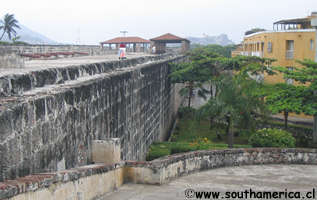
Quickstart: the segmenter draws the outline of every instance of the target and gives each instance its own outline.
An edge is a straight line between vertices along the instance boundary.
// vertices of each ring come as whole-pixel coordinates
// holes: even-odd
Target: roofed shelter
[[[190,49],[189,48],[190,41],[184,38],[179,37],[174,35],[170,33],[168,33],[163,35],[162,35],[158,37],[150,39],[150,40],[155,48],[156,49],[155,53],[165,53],[166,51],[166,44],[169,43],[182,43],[182,47],[181,51],[184,52]]]
[[[135,52],[143,52],[147,49],[149,44],[150,44],[150,41],[142,38],[140,37],[117,37],[100,43],[103,49],[104,47],[104,45],[108,45],[109,49],[112,49],[112,45],[116,45],[116,49],[118,49],[120,44],[124,44],[127,45],[127,50],[131,49],[131,44],[132,46],[132,51]]]
[[[273,24],[273,30],[286,30],[303,29],[312,29],[311,22],[311,18],[310,16],[305,18],[290,19],[282,20],[278,21]]]

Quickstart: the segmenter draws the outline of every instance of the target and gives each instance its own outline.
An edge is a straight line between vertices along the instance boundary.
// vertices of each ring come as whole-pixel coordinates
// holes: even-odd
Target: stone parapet
[[[17,200],[22,199],[43,200],[60,199],[58,200],[77,199],[92,199],[114,190],[123,184],[123,173],[124,161],[113,165],[97,164],[85,166],[68,170],[56,172],[37,174],[27,176],[13,180],[8,180],[4,182],[0,182],[0,199],[12,199]]]
[[[190,152],[181,154],[177,154],[165,157],[148,162],[126,162],[126,168],[129,168],[130,180],[135,183],[156,184],[163,184],[175,178],[195,172],[216,168],[223,167],[246,165],[273,164],[317,164],[317,149],[290,149],[268,148],[252,148],[248,149],[238,149],[216,150],[209,150]]]
[[[160,185],[168,182],[178,177],[193,173],[215,168],[248,165],[279,164],[302,164],[317,165],[317,149],[290,149],[268,148],[251,148],[249,149],[240,149],[210,150],[190,152],[163,157],[149,162],[143,161],[128,161],[117,163],[112,165],[100,164],[89,165],[62,171],[30,175],[12,180],[8,180],[4,182],[0,182],[0,199],[21,200],[29,199],[36,200],[51,200],[56,199],[60,200],[77,199],[84,200],[97,199],[107,193],[115,190],[125,183],[155,184]]]

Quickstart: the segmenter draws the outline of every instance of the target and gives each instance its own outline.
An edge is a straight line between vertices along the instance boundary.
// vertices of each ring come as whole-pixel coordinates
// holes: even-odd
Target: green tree
[[[183,96],[187,96],[188,100],[188,107],[190,107],[194,89],[198,88],[198,95],[202,97],[207,98],[208,92],[212,97],[212,87],[217,85],[218,80],[217,80],[221,73],[224,69],[224,64],[227,58],[225,58],[216,53],[205,48],[198,48],[193,50],[188,53],[189,61],[184,63],[178,64],[171,64],[172,72],[170,76],[173,83],[183,83],[185,87],[181,89],[180,94]],[[205,89],[203,86],[204,83],[210,83],[210,90]]]
[[[245,35],[248,35],[259,32],[266,31],[265,29],[259,28],[254,28],[245,32]]]
[[[195,48],[191,49],[194,50],[191,52],[200,51],[210,52],[215,53],[220,55],[218,56],[228,57],[226,58],[231,58],[231,54],[232,50],[236,49],[237,47],[237,45],[231,45],[223,46],[215,44],[212,44],[208,45],[194,45]]]
[[[306,59],[302,61],[296,61],[303,66],[300,68],[296,67],[295,66],[293,70],[289,70],[283,67],[275,67],[274,69],[284,74],[284,78],[289,79],[293,79],[303,84],[304,90],[302,93],[302,99],[303,103],[302,110],[305,114],[309,115],[314,116],[313,137],[313,142],[317,144],[317,62],[307,59]]]
[[[5,33],[7,33],[9,39],[11,40],[12,36],[13,35],[11,34],[16,35],[16,31],[15,28],[21,29],[20,28],[18,24],[18,21],[15,19],[13,14],[6,14],[3,19],[4,20],[1,20],[0,30],[3,30],[3,32],[0,39],[1,41]]]
[[[176,64],[172,63],[170,64],[172,71],[171,75],[170,73],[171,81],[174,83],[180,83],[184,84],[184,86],[180,91],[180,95],[182,96],[186,96],[188,99],[188,107],[191,107],[192,98],[193,96],[193,92],[195,88],[199,88],[203,89],[201,83],[205,81],[203,79],[199,74],[199,70],[193,62],[189,62],[187,63]]]
[[[198,110],[198,113],[205,117],[209,117],[211,124],[215,118],[226,121],[226,131],[228,142],[228,147],[232,149],[234,141],[233,128],[241,123],[242,120],[252,121],[255,113],[260,112],[266,108],[260,98],[252,92],[258,87],[258,83],[254,80],[250,79],[244,79],[239,76],[231,76],[227,75],[222,77],[221,84],[219,84],[219,91],[216,97],[211,99],[205,105]]]
[[[270,91],[271,92],[267,94],[266,101],[265,101],[268,106],[268,107],[272,112],[274,114],[279,113],[283,113],[284,117],[284,126],[286,130],[288,127],[288,117],[290,112],[295,113],[299,114],[299,113],[303,112],[303,97],[304,89],[306,89],[302,86],[296,86],[283,83],[278,84],[274,85],[274,89]]]

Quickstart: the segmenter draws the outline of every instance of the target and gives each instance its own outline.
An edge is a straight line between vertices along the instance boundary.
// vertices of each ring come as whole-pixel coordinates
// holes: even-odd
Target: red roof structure
[[[187,39],[176,36],[170,33],[169,33],[162,35],[158,37],[150,39],[152,41],[160,42],[175,43],[179,43],[185,40],[185,41],[189,41]]]
[[[118,37],[111,39],[100,43],[103,44],[112,44],[129,43],[131,44],[136,43],[150,43],[150,41],[139,37]]]

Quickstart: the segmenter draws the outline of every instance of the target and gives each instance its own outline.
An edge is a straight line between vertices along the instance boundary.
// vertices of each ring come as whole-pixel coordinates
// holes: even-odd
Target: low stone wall
[[[18,54],[32,54],[43,53],[64,52],[70,52],[72,51],[89,53],[87,54],[91,55],[98,55],[113,54],[117,52],[117,51],[106,49],[101,48],[101,46],[97,45],[0,45],[0,50],[3,49],[9,50],[17,53]]]
[[[317,149],[289,149],[267,148],[252,148],[250,149],[235,149],[219,150],[199,151],[169,156],[149,162],[126,162],[126,171],[128,172],[126,176],[127,180],[135,183],[150,184],[162,184],[168,182],[172,179],[195,172],[210,169],[222,167],[245,165],[272,164],[317,164]]]
[[[123,169],[124,163],[117,163],[119,164],[110,165],[98,164],[85,166],[78,168],[52,173],[30,175],[25,177],[7,181],[0,183],[0,199],[23,200],[67,200],[71,199],[86,200],[94,199],[105,194],[106,193],[114,190],[122,185],[124,180],[124,171]]]
[[[245,165],[274,164],[317,164],[317,149],[289,149],[267,148],[255,148],[251,149],[238,149],[199,151],[169,156],[149,162],[137,162],[131,161],[121,162],[112,165],[98,164],[90,165],[72,169],[57,172],[37,174],[11,180],[0,183],[0,199],[21,200],[51,200],[55,199],[62,200],[76,199],[85,200],[95,199],[115,190],[123,184],[131,182],[145,184],[162,184],[178,177],[192,173],[215,168]]]

